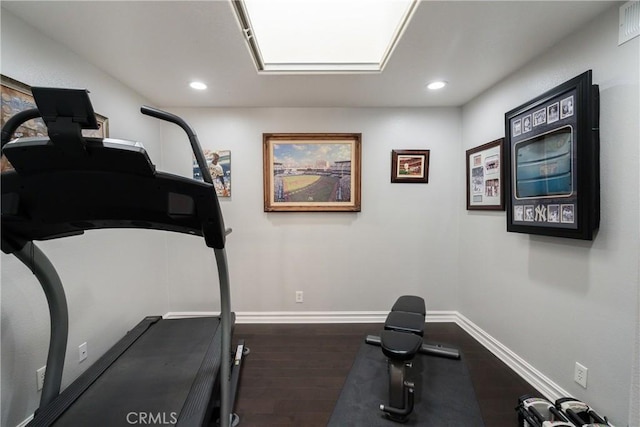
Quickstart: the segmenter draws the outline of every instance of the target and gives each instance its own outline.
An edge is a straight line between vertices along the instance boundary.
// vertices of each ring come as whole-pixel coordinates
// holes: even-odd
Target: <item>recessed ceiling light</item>
[[[447,85],[447,82],[443,81],[436,81],[429,83],[427,86],[427,88],[431,90],[435,90],[443,88]]]
[[[207,87],[207,85],[201,82],[195,81],[194,81],[190,83],[190,87],[197,90],[205,90]]]

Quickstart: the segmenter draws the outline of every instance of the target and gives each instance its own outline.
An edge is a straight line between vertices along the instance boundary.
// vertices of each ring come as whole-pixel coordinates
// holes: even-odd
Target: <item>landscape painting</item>
[[[360,211],[360,134],[265,134],[263,139],[264,145],[264,165],[265,211]]]

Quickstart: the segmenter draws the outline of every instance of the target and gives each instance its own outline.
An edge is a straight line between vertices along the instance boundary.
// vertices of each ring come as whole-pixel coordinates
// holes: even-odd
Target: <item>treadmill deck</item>
[[[215,336],[220,322],[218,317],[200,317],[202,318],[163,319],[154,324],[105,371],[55,423],[56,426],[71,426],[76,427],[80,425],[103,426],[129,426],[133,424],[148,424],[175,425],[179,415],[209,347],[215,338],[219,342],[219,334]],[[217,352],[216,369],[210,375],[214,379],[219,363],[219,352]]]

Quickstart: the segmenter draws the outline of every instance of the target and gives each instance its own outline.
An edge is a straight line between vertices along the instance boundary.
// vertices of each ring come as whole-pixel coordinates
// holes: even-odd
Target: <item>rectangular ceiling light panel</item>
[[[271,72],[356,72],[381,71],[408,23],[418,0],[233,0],[235,10],[259,71]]]

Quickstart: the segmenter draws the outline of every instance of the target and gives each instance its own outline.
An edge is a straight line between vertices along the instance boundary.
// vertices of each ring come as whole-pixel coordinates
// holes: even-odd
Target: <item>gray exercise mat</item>
[[[424,355],[417,355],[414,359],[409,379],[415,383],[416,388],[414,409],[409,419],[404,425],[409,426],[454,427],[485,427],[466,364],[462,355],[461,361]],[[403,425],[391,421],[383,417],[383,413],[378,409],[381,403],[387,403],[388,395],[388,385],[387,362],[379,347],[363,343],[360,348],[329,422],[328,426],[338,427],[351,426],[376,427],[390,427]]]

